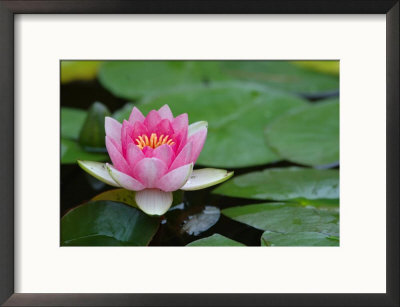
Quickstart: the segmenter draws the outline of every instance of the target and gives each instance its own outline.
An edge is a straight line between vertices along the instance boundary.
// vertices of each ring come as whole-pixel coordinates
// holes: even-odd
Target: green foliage
[[[77,160],[101,161],[108,161],[108,155],[104,153],[89,152],[80,146],[78,142],[71,140],[65,139],[61,139],[61,164],[73,164],[77,163]]]
[[[262,237],[262,245],[291,246],[335,245],[339,244],[338,240],[333,240],[329,238],[329,241],[321,240],[330,237],[338,237],[339,231],[339,215],[337,207],[329,210],[323,209],[291,203],[263,203],[229,208],[222,210],[222,214],[237,221],[262,230],[266,231]],[[324,235],[324,237],[319,235],[318,234]]]
[[[194,241],[186,245],[189,246],[199,246],[203,247],[210,246],[246,246],[243,244],[228,238],[219,234],[216,233],[212,235],[211,236]]]
[[[85,120],[87,113],[86,111],[80,109],[64,107],[61,107],[61,137],[67,139],[78,140],[80,132]]]
[[[80,131],[79,138],[79,142],[84,148],[92,151],[101,148],[105,148],[105,117],[112,115],[108,109],[104,104],[98,102],[94,102],[89,109],[84,123]]]
[[[339,159],[339,100],[324,102],[293,112],[284,115],[268,126],[265,131],[267,143],[283,158],[296,163],[314,166],[338,163]]]
[[[159,219],[147,215],[137,209],[127,205],[115,202],[107,201],[94,201],[79,206],[69,211],[61,220],[61,246],[143,246],[148,244],[158,229],[159,223]]]
[[[77,160],[102,161],[108,160],[108,156],[105,147],[105,137],[104,122],[105,116],[109,116],[110,112],[108,110],[102,103],[95,102],[88,111],[80,110],[81,109],[61,107],[61,164],[72,164],[77,162]]]
[[[99,73],[99,79],[103,86],[117,96],[127,99],[139,99],[145,96],[164,92],[172,89],[181,88],[194,84],[200,84],[209,79],[212,75],[217,74],[215,62],[205,61],[206,62],[186,61],[110,61],[103,64]]]
[[[338,170],[321,170],[293,167],[288,168],[277,168],[267,169],[263,171],[252,172],[239,176],[234,177],[214,190],[214,193],[227,196],[244,198],[266,200],[275,200],[279,201],[286,200],[296,200],[300,201],[304,204],[308,203],[308,200],[339,199],[339,174]]]
[[[288,61],[109,61],[102,65],[99,74],[99,79],[103,86],[119,97],[136,100],[148,96],[157,95],[195,85],[210,84],[220,81],[239,81],[243,83],[255,83],[263,87],[270,87],[294,93],[310,94],[338,90],[339,86],[338,76],[328,75],[314,70],[326,72],[326,67],[322,68],[320,63],[317,69],[306,64],[294,64]]]
[[[325,234],[317,232],[305,232],[283,233],[279,233],[268,231],[263,233],[261,240],[261,245],[264,246],[339,246],[339,242],[338,237]]]
[[[264,86],[268,86],[275,89],[279,89],[286,92],[306,94],[312,94],[324,92],[331,92],[339,89],[339,78],[335,76],[319,73],[292,63],[288,61],[220,61],[222,71],[222,75],[227,76],[231,79],[257,83]]]

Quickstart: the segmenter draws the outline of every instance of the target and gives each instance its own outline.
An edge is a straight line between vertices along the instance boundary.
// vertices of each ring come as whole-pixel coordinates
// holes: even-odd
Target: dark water
[[[220,209],[236,206],[265,202],[261,201],[227,197],[211,194],[215,186],[207,189],[185,193],[183,197],[183,205],[178,208],[167,213],[150,245],[159,246],[180,246],[188,244],[192,241],[218,233],[249,246],[260,246],[260,238],[263,231],[232,220],[222,215],[209,215],[219,220],[214,224],[214,221],[205,221],[201,231],[188,231],[188,222],[195,226],[196,217],[200,215],[205,207],[216,207]],[[107,190],[114,188],[103,184],[80,169],[78,165],[61,165],[61,208],[60,213],[62,217],[70,209],[86,202],[96,195]],[[127,101],[116,97],[106,90],[96,80],[86,82],[74,82],[61,85],[61,106],[87,109],[93,102],[98,101],[104,103],[113,112],[122,107]],[[236,175],[269,168],[295,166],[296,164],[283,162],[248,168],[234,169]],[[309,101],[316,103],[323,99],[338,96],[338,91],[306,97]],[[214,225],[207,228],[207,223]]]

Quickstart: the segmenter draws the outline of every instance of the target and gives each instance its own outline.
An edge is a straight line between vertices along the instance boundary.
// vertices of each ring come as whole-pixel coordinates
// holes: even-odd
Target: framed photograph
[[[145,306],[310,306],[398,306],[399,152],[399,1],[302,2],[284,1],[219,2],[135,1],[0,1],[1,47],[1,168],[0,302],[6,306]]]

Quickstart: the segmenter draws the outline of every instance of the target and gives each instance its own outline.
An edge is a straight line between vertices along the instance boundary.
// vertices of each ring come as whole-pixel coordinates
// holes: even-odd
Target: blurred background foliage
[[[97,222],[83,222],[87,213],[111,224],[117,223],[118,215],[105,217],[111,209],[124,215],[126,208],[115,204],[123,202],[105,197],[86,203],[63,217],[61,229],[73,229],[73,223],[85,223],[80,234],[62,233],[66,245],[141,245],[144,241],[152,245],[220,245],[257,245],[251,236],[257,236],[258,244],[264,246],[295,245],[310,246],[315,245],[338,246],[339,240],[339,61],[66,61],[61,61],[61,149],[62,177],[76,167],[76,160],[109,161],[104,144],[104,116],[111,116],[121,121],[128,118],[133,106],[137,106],[144,114],[167,103],[175,114],[188,113],[190,122],[205,120],[210,123],[207,141],[195,167],[215,167],[235,170],[235,177],[212,191],[208,189],[203,193],[185,193],[183,207],[167,213],[168,226],[155,227],[153,219],[145,219],[141,211],[131,206],[127,210],[138,222],[131,226],[138,232],[142,226],[148,238],[139,238],[134,235],[122,239],[118,237],[119,229],[98,229]],[[87,201],[98,193],[108,189],[95,180],[85,178],[93,189],[79,194],[79,203]],[[204,207],[211,204],[218,211],[218,215]],[[65,207],[64,213],[73,206],[69,201],[64,201]],[[74,185],[64,189],[65,200],[72,197],[66,195]],[[193,231],[205,223],[209,226],[200,231]],[[171,236],[182,236],[182,230],[186,237],[176,239]],[[97,239],[87,239],[85,233]],[[251,230],[257,231],[250,235],[245,235]],[[62,207],[63,203],[63,183],[62,179]],[[189,217],[193,221],[187,225]],[[191,201],[191,195],[197,198]]]

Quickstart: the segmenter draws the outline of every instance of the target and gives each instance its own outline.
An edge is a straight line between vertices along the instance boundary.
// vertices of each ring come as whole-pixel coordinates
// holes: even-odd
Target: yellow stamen
[[[136,145],[141,149],[145,148],[144,147],[148,146],[154,149],[164,144],[170,145],[171,146],[175,144],[172,139],[170,139],[168,135],[162,135],[159,137],[157,137],[156,133],[152,133],[149,140],[147,135],[138,136],[138,138],[134,141],[136,141]]]

